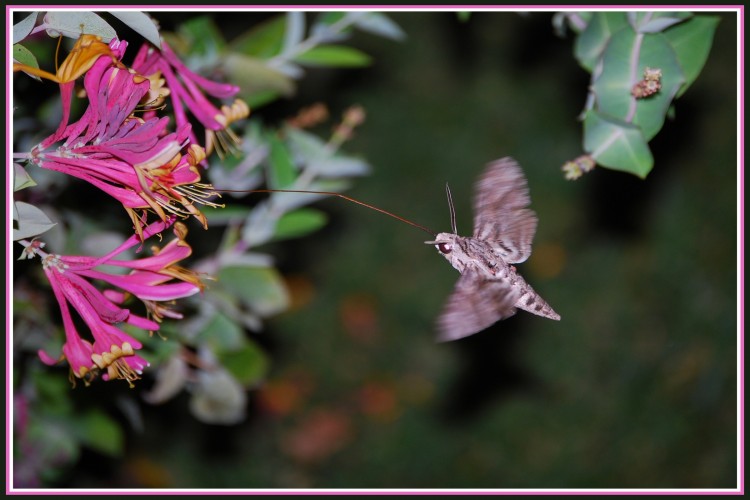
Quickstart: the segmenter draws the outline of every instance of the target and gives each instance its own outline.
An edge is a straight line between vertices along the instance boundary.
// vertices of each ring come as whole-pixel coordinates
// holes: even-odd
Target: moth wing
[[[466,269],[458,280],[452,293],[449,297],[437,322],[438,336],[438,341],[447,341],[456,340],[476,333],[486,328],[500,320],[512,316],[516,311],[515,304],[520,295],[508,282],[504,281],[482,279],[477,272]]]
[[[511,158],[507,157],[488,164],[475,185],[474,202],[474,238],[486,241],[509,263],[519,263],[527,260],[531,253],[532,241],[536,231],[538,220],[534,211],[528,208],[530,199],[526,178],[517,162]]]

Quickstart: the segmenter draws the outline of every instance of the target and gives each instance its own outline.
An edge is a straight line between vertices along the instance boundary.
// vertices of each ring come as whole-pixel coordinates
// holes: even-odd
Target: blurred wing
[[[534,211],[527,208],[530,204],[529,191],[525,177],[520,167],[512,158],[507,157],[488,164],[475,186],[474,207],[474,237],[490,243],[508,263],[519,263],[525,261],[531,255],[531,245],[537,226],[537,218]]]
[[[514,306],[520,295],[507,281],[485,280],[479,277],[478,273],[467,269],[460,277],[439,318],[437,324],[439,341],[449,341],[459,339],[476,333],[490,326],[499,320],[512,316],[517,311]]]

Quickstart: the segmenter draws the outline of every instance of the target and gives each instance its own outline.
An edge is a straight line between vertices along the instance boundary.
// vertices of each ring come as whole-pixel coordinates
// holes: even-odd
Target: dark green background
[[[268,387],[251,394],[247,423],[226,428],[201,424],[188,415],[185,395],[161,407],[145,407],[143,431],[129,431],[127,456],[118,462],[87,453],[66,486],[87,487],[380,488],[723,488],[735,487],[737,447],[737,92],[736,20],[734,14],[723,15],[707,65],[695,85],[676,103],[676,115],[651,143],[656,165],[646,180],[600,168],[575,182],[565,181],[559,166],[581,153],[582,128],[576,117],[584,105],[589,78],[572,57],[572,36],[556,38],[549,13],[475,13],[463,24],[451,13],[392,13],[409,38],[399,43],[360,33],[351,43],[374,57],[371,68],[309,71],[295,99],[253,111],[270,122],[295,114],[298,108],[323,100],[336,115],[352,103],[364,105],[368,119],[345,149],[363,155],[373,165],[372,175],[357,181],[351,195],[441,231],[450,229],[444,184],[451,183],[461,234],[471,233],[470,199],[474,180],[486,162],[510,154],[523,165],[540,222],[532,257],[518,269],[563,318],[558,323],[522,312],[471,338],[448,344],[435,344],[433,324],[458,275],[416,229],[337,199],[317,204],[331,214],[331,223],[320,233],[271,247],[297,298],[309,299],[271,322],[258,338],[273,358]],[[228,35],[247,28],[265,16],[249,13],[216,17]],[[274,412],[268,408],[280,398],[289,405]],[[167,27],[176,15],[157,15]]]

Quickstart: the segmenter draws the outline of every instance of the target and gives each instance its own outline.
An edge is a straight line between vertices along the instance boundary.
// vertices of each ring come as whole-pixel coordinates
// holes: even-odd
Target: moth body
[[[438,320],[438,340],[453,340],[474,334],[522,309],[540,316],[556,320],[561,318],[523,278],[512,264],[524,262],[531,254],[531,244],[537,225],[537,217],[533,210],[527,208],[530,202],[526,180],[518,164],[510,157],[489,163],[477,183],[474,200],[474,234],[471,238],[457,235],[454,210],[450,191],[446,186],[451,212],[452,233],[438,233],[433,241],[425,242],[434,245],[461,275]]]

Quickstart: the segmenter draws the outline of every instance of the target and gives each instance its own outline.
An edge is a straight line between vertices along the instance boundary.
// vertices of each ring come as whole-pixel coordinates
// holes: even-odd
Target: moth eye
[[[438,248],[441,253],[446,254],[450,253],[452,250],[452,246],[448,243],[438,243]]]

